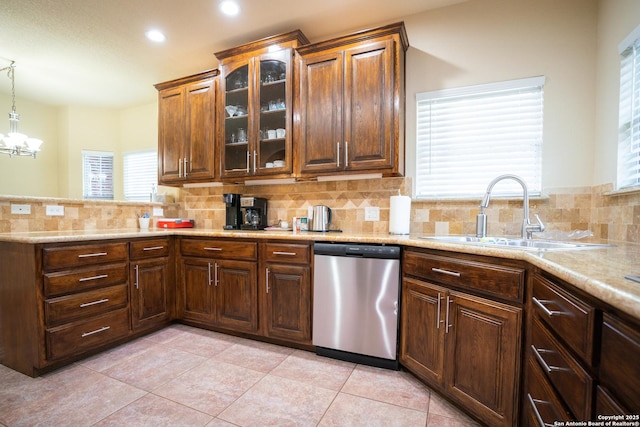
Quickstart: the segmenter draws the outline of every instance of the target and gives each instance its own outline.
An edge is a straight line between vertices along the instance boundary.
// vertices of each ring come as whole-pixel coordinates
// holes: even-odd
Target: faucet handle
[[[536,226],[537,230],[536,231],[540,232],[544,231],[546,227],[542,220],[540,218],[538,214],[535,214],[536,219],[538,224]]]

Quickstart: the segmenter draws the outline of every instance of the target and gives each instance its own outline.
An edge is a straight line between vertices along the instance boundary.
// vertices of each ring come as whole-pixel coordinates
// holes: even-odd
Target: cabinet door
[[[445,383],[447,393],[490,425],[513,426],[516,422],[516,412],[520,369],[522,309],[462,293],[451,291],[447,301],[447,325],[445,357]]]
[[[213,318],[213,298],[212,294],[214,262],[210,260],[190,258],[182,258],[180,265],[180,272],[179,276],[181,280],[180,297],[180,302],[178,308],[183,319],[188,320],[205,321],[210,322]]]
[[[145,327],[157,325],[169,320],[171,314],[169,296],[169,286],[171,286],[172,282],[169,272],[170,271],[168,258],[155,258],[157,259],[143,260],[132,264],[131,269],[131,280],[132,324],[134,330]]]
[[[306,173],[339,171],[344,167],[343,154],[344,147],[343,140],[343,110],[344,54],[339,52],[312,54],[301,58],[300,73],[300,116],[298,156],[300,172]]]
[[[186,180],[200,180],[214,177],[215,173],[214,153],[215,129],[215,96],[217,79],[210,79],[188,85],[185,90],[186,96],[186,113],[185,117],[186,125],[187,144],[185,152],[184,176]]]
[[[346,50],[345,59],[344,147],[345,170],[372,170],[393,167],[395,159],[394,105],[395,95],[394,41],[389,39]]]
[[[445,329],[444,320],[445,298],[448,291],[437,286],[411,279],[405,278],[402,284],[402,306],[401,327],[400,360],[404,366],[431,384],[443,385],[444,353],[444,333]]]
[[[291,70],[292,54],[291,49],[284,49],[277,52],[263,55],[257,58],[256,67],[257,94],[254,98],[255,103],[253,109],[257,121],[255,127],[257,134],[255,138],[257,142],[254,149],[255,162],[254,173],[258,175],[271,175],[281,173],[292,173],[291,138],[292,102],[292,83]]]
[[[257,309],[257,268],[255,262],[227,260],[216,260],[214,267],[214,278],[215,324],[219,326],[235,330],[235,331],[254,332],[258,330]]]
[[[265,269],[265,285],[263,290],[265,297],[265,334],[270,337],[291,340],[302,343],[308,343],[311,339],[311,282],[310,267],[306,266],[268,263]]]
[[[183,87],[162,90],[159,94],[159,142],[158,146],[159,164],[159,183],[169,183],[182,180],[182,170],[184,154],[185,126],[184,128],[185,99]]]
[[[224,124],[220,129],[219,136],[220,155],[222,164],[221,177],[231,177],[248,176],[251,172],[253,148],[251,138],[253,134],[253,124],[251,118],[253,99],[253,61],[245,59],[222,66],[221,92],[224,97],[222,101],[223,109],[219,114]]]

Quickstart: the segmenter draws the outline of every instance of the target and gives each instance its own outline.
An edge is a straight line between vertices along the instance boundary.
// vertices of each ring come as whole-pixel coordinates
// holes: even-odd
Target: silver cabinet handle
[[[269,268],[267,268],[265,269],[266,285],[266,293],[268,294],[270,289],[269,284],[269,272],[270,274]]]
[[[434,272],[445,274],[457,277],[461,277],[461,273],[453,271],[446,270],[438,268],[433,267],[431,270]]]
[[[135,288],[138,289],[139,289],[139,265],[135,265],[134,269],[135,271]]]
[[[219,247],[204,247],[203,249],[207,251],[222,251],[223,249]]]
[[[247,154],[246,169],[247,174],[250,173],[250,152],[251,151],[247,150]]]
[[[148,251],[159,250],[164,249],[164,246],[156,246],[152,247],[147,247],[143,248],[143,251]]]
[[[553,302],[550,300],[539,300],[535,297],[532,297],[532,299],[533,303],[539,307],[548,317],[551,317],[561,315],[570,315],[570,313],[566,313],[561,311],[556,311],[550,310],[543,304],[546,303]]]
[[[348,141],[345,141],[345,168],[347,168],[349,164],[349,156]]]
[[[217,287],[219,283],[218,269],[219,267],[217,263],[217,261],[214,265],[214,273],[215,277],[214,282],[215,286]]]
[[[543,367],[547,373],[555,372],[560,371],[570,371],[570,369],[556,366],[550,365],[544,360],[541,353],[553,353],[553,351],[544,349],[537,349],[532,343],[531,347],[534,354],[536,358]]]
[[[256,163],[257,153],[254,149],[253,156],[253,172],[256,173]]]
[[[211,264],[209,261],[208,266],[208,277],[207,282],[208,280],[208,286],[211,286],[212,282],[211,273]]]
[[[537,399],[533,399],[531,395],[531,394],[528,393],[528,399],[531,406],[534,412],[534,414],[538,423],[540,427],[549,427],[553,426],[553,424],[547,423],[545,423],[536,405],[536,403],[550,403],[545,401]]]
[[[98,333],[103,332],[111,328],[109,327],[111,326],[106,326],[102,327],[93,331],[83,333],[81,336],[82,336],[82,338]]]
[[[454,302],[453,301],[450,297],[451,296],[447,296],[446,316],[445,323],[445,333],[447,333],[448,334],[450,326],[451,327],[453,327],[453,325],[449,323],[450,309],[450,304]]]
[[[81,278],[77,281],[82,282],[83,282],[102,279],[109,277],[108,276],[107,274],[101,274],[103,275],[98,275],[94,276]]]
[[[340,142],[337,142],[337,167],[340,167]]]
[[[182,178],[182,158],[179,158],[178,165],[178,174],[179,178]]]
[[[78,258],[88,258],[93,257],[106,256],[107,254],[107,252],[100,252],[98,253],[82,254],[78,255]]]
[[[184,177],[187,177],[188,173],[187,172],[187,167],[188,161],[186,157],[183,160],[183,167]]]
[[[104,303],[110,301],[108,300],[110,299],[107,298],[103,299],[87,303],[80,304],[80,307],[83,308],[90,306],[91,306]]]
[[[271,253],[274,255],[292,256],[294,256],[298,255],[294,252],[275,251],[274,251]]]
[[[438,292],[437,299],[437,309],[436,328],[439,329],[440,327],[440,323],[442,323],[441,318],[441,298],[442,300],[441,294],[442,293]]]

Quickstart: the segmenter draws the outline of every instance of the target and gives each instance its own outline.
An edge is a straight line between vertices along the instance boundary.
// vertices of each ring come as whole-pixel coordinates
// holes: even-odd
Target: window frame
[[[109,151],[89,150],[81,150],[82,162],[82,185],[83,199],[90,200],[114,200],[115,191],[114,178],[114,161],[115,163],[114,153]],[[87,169],[90,165],[88,162],[89,158],[94,158],[99,164],[94,165],[101,169],[108,165],[107,159],[110,159],[110,171],[106,171],[109,179],[105,180],[109,185],[100,185],[96,187],[98,194],[94,195],[92,190],[94,186],[89,184],[90,177],[90,173]]]
[[[510,80],[478,85],[416,93],[416,146],[414,198],[420,200],[466,200],[482,197],[489,182],[498,175],[509,173],[521,175],[518,170],[513,170],[506,160],[502,160],[503,165],[497,168],[486,155],[479,154],[494,147],[480,138],[482,145],[478,147],[473,147],[476,141],[471,142],[461,137],[454,145],[448,146],[449,142],[438,142],[447,138],[432,135],[433,129],[438,130],[437,122],[432,121],[432,115],[439,114],[444,117],[442,111],[435,110],[452,106],[451,111],[456,111],[456,103],[468,102],[477,109],[479,104],[485,99],[493,105],[509,104],[514,97],[525,97],[527,92],[536,91],[535,95],[540,101],[533,100],[538,109],[531,114],[536,120],[532,138],[533,142],[528,141],[517,143],[522,152],[521,162],[528,166],[526,155],[530,152],[535,155],[534,162],[524,179],[528,184],[530,196],[542,196],[542,157],[544,114],[544,94],[545,76],[537,76],[528,78]],[[450,169],[436,164],[436,171],[432,175],[434,179],[431,184],[424,184],[432,172],[426,172],[427,168],[432,168],[432,160],[443,162],[450,161],[461,154],[456,151],[461,147],[464,154],[477,158],[481,165],[490,165],[485,171],[475,172],[458,165],[453,165],[464,173],[477,176],[470,176],[460,188],[471,182],[464,191],[458,191],[455,184],[448,187],[437,187],[438,180],[447,185],[447,175]],[[506,182],[495,189],[497,196],[519,196],[522,192],[521,187],[514,182]],[[439,122],[451,130],[460,130],[476,124],[473,118],[461,125]],[[484,132],[483,136],[495,139],[490,143],[500,143],[499,136],[493,137],[492,132]],[[455,172],[450,174],[458,178]],[[508,147],[505,141],[502,146]],[[501,114],[498,108],[496,114]],[[514,118],[515,123],[520,118]]]
[[[141,202],[150,201],[150,195],[153,188],[157,189],[158,183],[158,153],[157,149],[146,149],[144,150],[140,150],[125,152],[123,154],[123,196],[126,201],[139,201]],[[142,166],[148,169],[149,176],[147,177],[145,172],[146,179],[153,176],[153,180],[149,180],[145,179],[145,185],[149,188],[136,190],[129,187],[128,180],[128,163],[133,157],[139,155],[149,155],[149,157]],[[141,187],[140,185],[136,185],[133,187]],[[136,179],[143,179],[139,177]]]

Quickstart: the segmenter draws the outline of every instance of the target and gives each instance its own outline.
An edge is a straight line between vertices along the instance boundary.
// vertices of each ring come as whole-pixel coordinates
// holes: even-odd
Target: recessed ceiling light
[[[165,41],[166,40],[166,36],[160,31],[155,29],[151,29],[153,30],[150,30],[145,33],[147,38],[152,41],[155,42],[160,43]]]
[[[229,16],[234,16],[238,14],[240,10],[239,6],[235,1],[231,0],[225,0],[220,4],[220,8],[223,13]]]

